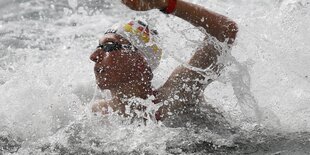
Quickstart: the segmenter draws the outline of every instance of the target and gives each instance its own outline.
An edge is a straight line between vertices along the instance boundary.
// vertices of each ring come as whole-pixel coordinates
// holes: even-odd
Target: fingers
[[[103,111],[101,111],[102,115],[110,114],[109,113],[108,108],[103,107],[101,110]]]

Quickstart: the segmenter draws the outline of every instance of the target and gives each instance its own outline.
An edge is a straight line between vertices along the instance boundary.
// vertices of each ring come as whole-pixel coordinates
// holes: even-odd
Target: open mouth
[[[104,72],[104,67],[100,67],[96,68],[95,66],[95,71],[96,73],[100,73]]]

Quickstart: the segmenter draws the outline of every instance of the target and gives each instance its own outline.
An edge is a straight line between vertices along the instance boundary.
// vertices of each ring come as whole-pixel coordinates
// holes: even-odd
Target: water
[[[310,154],[310,146],[310,78],[309,62],[310,42],[310,0],[253,0],[249,1],[241,0],[229,1],[225,0],[213,1],[193,0],[192,2],[199,4],[230,17],[239,24],[238,38],[230,56],[223,58],[229,64],[221,77],[206,88],[205,95],[207,102],[221,110],[224,116],[235,128],[235,132],[227,132],[217,129],[213,130],[189,124],[176,128],[150,122],[145,126],[135,123],[131,124],[117,116],[102,117],[93,115],[90,111],[91,104],[96,98],[109,97],[106,93],[99,92],[96,88],[93,72],[93,64],[88,58],[106,29],[119,20],[125,20],[135,16],[146,20],[157,28],[161,37],[165,53],[161,64],[155,72],[154,86],[159,87],[178,64],[186,62],[194,49],[198,46],[197,40],[201,40],[202,33],[180,19],[167,17],[155,10],[148,12],[133,12],[120,5],[120,1],[72,0],[49,1],[39,0],[0,0],[0,143],[0,154],[126,154],[185,154],[189,153],[208,154]]]

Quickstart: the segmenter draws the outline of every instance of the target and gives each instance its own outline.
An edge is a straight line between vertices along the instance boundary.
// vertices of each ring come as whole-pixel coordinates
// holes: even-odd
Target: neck
[[[144,82],[140,83],[136,82],[131,82],[123,84],[122,84],[118,86],[118,87],[114,89],[110,89],[112,96],[115,99],[128,99],[134,97],[138,97],[143,99],[147,99],[149,97],[147,96],[153,95],[153,91],[151,86],[151,82]]]

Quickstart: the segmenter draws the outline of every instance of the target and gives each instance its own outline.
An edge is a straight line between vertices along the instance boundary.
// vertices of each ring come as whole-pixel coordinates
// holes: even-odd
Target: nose
[[[103,56],[99,54],[101,53],[97,48],[97,50],[93,52],[90,56],[90,60],[94,62],[99,62],[100,60],[100,55],[101,57]]]

